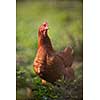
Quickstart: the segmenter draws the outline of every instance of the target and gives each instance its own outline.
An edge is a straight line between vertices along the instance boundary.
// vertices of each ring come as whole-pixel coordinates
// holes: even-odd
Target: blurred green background
[[[83,28],[82,24],[83,10],[82,12],[83,6],[83,1],[81,0],[17,0],[16,3],[16,24],[17,22],[16,39],[17,42],[16,47],[16,94],[17,100],[66,100],[64,99],[73,100],[81,100],[82,98],[82,76],[83,48],[83,32],[82,28]],[[34,58],[36,54],[37,48],[37,38],[38,27],[45,21],[47,21],[49,25],[49,36],[52,42],[54,49],[58,51],[62,50],[66,47],[71,45],[73,48],[75,53],[75,57],[73,65],[75,71],[76,77],[76,81],[72,82],[64,82],[64,80],[62,80],[59,82],[57,82],[61,85],[61,89],[57,89],[59,88],[48,83],[47,87],[42,86],[41,83],[40,78],[34,73],[33,66],[32,66]],[[77,86],[77,92],[76,94],[76,90],[72,90],[73,86]],[[63,90],[65,89],[65,84],[63,83],[67,83],[66,87],[68,88],[67,90]],[[67,87],[70,83],[71,84],[72,88]],[[62,91],[63,94],[59,93],[58,90]],[[69,96],[69,99],[66,97]]]

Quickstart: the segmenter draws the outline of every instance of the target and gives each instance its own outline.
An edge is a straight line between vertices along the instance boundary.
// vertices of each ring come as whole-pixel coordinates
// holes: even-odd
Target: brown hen
[[[48,36],[47,32],[48,30],[48,24],[49,23],[45,22],[39,27],[38,34],[38,48],[37,52],[33,65],[34,66],[34,70],[38,76],[42,79],[42,83],[45,83],[47,81],[51,83],[53,83],[59,79],[60,79],[63,74],[64,76],[64,78],[67,79],[74,79],[74,72],[72,68],[71,67],[73,60],[73,52],[72,48],[69,47],[64,49],[64,51],[60,52],[55,52],[53,48],[49,37]]]

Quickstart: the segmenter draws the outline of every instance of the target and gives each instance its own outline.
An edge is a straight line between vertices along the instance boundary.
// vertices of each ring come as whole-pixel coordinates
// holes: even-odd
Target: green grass
[[[41,84],[40,78],[34,73],[32,64],[37,50],[37,38],[38,27],[45,21],[47,21],[49,24],[49,33],[48,33],[53,45],[54,49],[58,51],[61,50],[63,50],[66,46],[70,45],[74,48],[75,54],[75,58],[82,58],[82,44],[83,46],[82,39],[83,35],[82,30],[82,2],[78,0],[79,1],[66,1],[68,0],[49,1],[45,0],[45,3],[44,0],[40,2],[39,1],[29,2],[17,2],[17,10],[16,14],[17,20],[16,18],[17,26],[16,35],[17,45],[16,50],[17,70],[17,99],[20,100],[19,98],[23,98],[21,100],[25,98],[22,96],[26,94],[22,94],[21,91],[26,90],[26,87],[37,87],[37,91],[34,96],[39,98],[37,100],[46,100],[48,100],[45,98],[49,97],[46,95],[46,97],[43,97],[44,94],[41,92],[46,91],[47,91],[48,95],[50,96],[49,94],[51,85],[42,89],[44,87],[39,84]],[[77,77],[82,77],[82,72],[80,68],[79,69],[75,69]],[[53,99],[56,100],[57,96],[55,88],[54,90],[52,90]],[[39,90],[39,88],[38,86],[41,86]],[[40,94],[36,93],[39,92]]]
[[[68,42],[68,38],[67,34],[70,33],[76,38],[77,38],[80,36],[82,39],[82,5],[79,1],[77,4],[70,5],[72,4],[65,2],[61,4],[60,3],[56,4],[52,2],[48,3],[49,2],[27,2],[21,3],[17,2],[17,50],[18,54],[20,52],[22,53],[20,54],[18,55],[21,56],[21,54],[22,54],[28,56],[32,59],[35,55],[36,50],[37,46],[37,37],[38,27],[45,21],[47,21],[49,24],[49,35],[52,41],[53,45],[56,50],[58,50],[67,46]],[[23,52],[25,53],[23,54],[22,52]],[[66,8],[63,7],[65,6]]]

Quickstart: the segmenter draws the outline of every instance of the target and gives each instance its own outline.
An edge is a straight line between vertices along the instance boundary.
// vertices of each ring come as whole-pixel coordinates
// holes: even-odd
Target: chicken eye
[[[46,24],[44,24],[44,27],[46,27]]]

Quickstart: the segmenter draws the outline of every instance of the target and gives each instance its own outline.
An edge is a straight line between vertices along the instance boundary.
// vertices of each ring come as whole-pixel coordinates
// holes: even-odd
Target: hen
[[[59,79],[60,79],[63,74],[64,76],[64,78],[67,79],[74,79],[74,72],[71,66],[73,61],[73,52],[72,48],[69,47],[64,49],[64,51],[60,52],[58,52],[54,51],[54,50],[51,43],[50,38],[49,38],[47,33],[48,29],[48,24],[49,23],[45,22],[39,27],[38,34],[38,48],[36,56],[33,64],[34,68],[34,70],[38,76],[42,79],[42,83],[45,83],[47,81],[51,83],[53,83]]]

